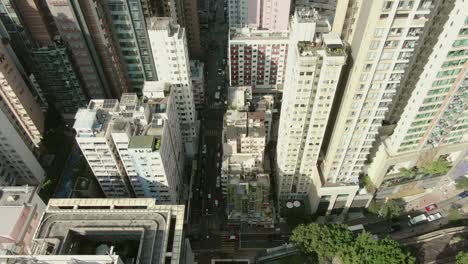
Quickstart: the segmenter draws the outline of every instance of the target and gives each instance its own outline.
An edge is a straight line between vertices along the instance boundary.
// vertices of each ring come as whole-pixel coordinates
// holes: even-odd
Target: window
[[[371,42],[370,47],[371,50],[376,49],[379,47],[380,41],[376,40],[375,40]]]
[[[461,39],[463,40],[459,40],[453,41],[455,42],[451,45],[454,47],[464,46],[468,46],[468,39]]]
[[[374,37],[379,37],[383,36],[384,30],[384,28],[376,28],[374,33]]]

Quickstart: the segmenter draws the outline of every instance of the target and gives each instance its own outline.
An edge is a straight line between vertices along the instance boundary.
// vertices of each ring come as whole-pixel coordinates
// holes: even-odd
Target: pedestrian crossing
[[[225,237],[221,237],[222,241],[221,242],[221,248],[224,253],[234,253],[236,250],[236,245],[237,243],[233,241],[228,241],[224,240],[226,239]]]

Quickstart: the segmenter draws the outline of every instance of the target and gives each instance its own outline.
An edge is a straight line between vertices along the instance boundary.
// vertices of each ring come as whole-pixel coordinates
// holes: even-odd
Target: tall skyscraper
[[[202,55],[202,52],[200,36],[200,28],[198,12],[198,0],[164,0],[153,2],[154,15],[160,17],[167,17],[171,18],[173,23],[179,25],[184,28],[186,33],[189,53],[191,59],[200,59]]]
[[[465,151],[468,146],[468,107],[467,93],[468,89],[468,16],[464,11],[468,10],[468,3],[464,1],[446,1],[446,3],[434,3],[434,9],[437,13],[437,18],[428,22],[420,39],[420,46],[415,50],[415,54],[410,61],[407,72],[400,83],[396,99],[392,106],[387,118],[388,122],[380,136],[383,141],[367,173],[377,186],[389,178],[395,179],[395,173],[400,168],[410,169],[415,166],[420,166],[437,158],[442,155]]]
[[[0,109],[6,116],[9,121],[15,128],[17,132],[22,138],[25,144],[31,149],[39,146],[44,128],[44,116],[40,106],[35,100],[33,93],[31,91],[31,83],[10,44],[8,34],[0,28],[0,33],[2,40],[0,44],[0,80],[2,84],[0,87]]]
[[[229,58],[230,84],[234,86],[253,85],[257,90],[267,91],[271,89],[280,89],[284,81],[288,51],[288,32],[270,32],[262,30],[243,28],[234,28],[230,30],[228,48],[229,46]]]
[[[291,1],[289,0],[233,0],[228,2],[228,8],[229,26],[234,28],[245,27],[250,27],[269,30],[275,32],[288,30],[289,16]]]
[[[158,78],[153,60],[147,32],[147,26],[145,20],[145,13],[149,12],[146,1],[136,0],[104,0],[97,3],[104,9],[105,19],[109,21],[110,26],[112,29],[112,37],[118,44],[120,48],[126,68],[132,92],[142,95],[142,91],[145,81],[156,81]]]
[[[40,185],[45,178],[45,172],[27,144],[20,135],[11,122],[3,109],[0,112],[0,186],[25,185]]]
[[[74,0],[60,1],[47,0],[47,4],[59,33],[63,40],[69,48],[76,66],[86,94],[90,98],[105,98],[111,95],[111,88],[104,75],[101,63],[96,53],[95,47],[91,40],[85,19],[79,9],[78,3]]]
[[[358,2],[338,1],[337,11],[333,30],[337,33],[341,32],[342,37],[350,43],[353,64],[350,70],[344,94],[322,166],[323,174],[327,181],[351,184],[357,184],[386,114],[397,91],[401,90],[400,83],[410,60],[413,56],[415,47],[429,20],[434,19],[439,20],[439,15],[434,16],[434,5],[443,4],[439,1],[386,1]]]
[[[197,146],[198,125],[193,94],[190,65],[185,29],[172,22],[170,18],[158,18],[154,17],[150,19],[148,27],[148,33],[159,80],[161,82],[165,82],[170,84],[174,90],[174,100],[177,105],[178,118],[180,122],[186,155],[190,157],[196,154]]]
[[[149,99],[138,99],[137,94],[123,94],[120,103],[116,100],[91,100],[87,108],[78,110],[74,127],[77,132],[76,140],[107,197],[129,197],[134,193],[136,197],[153,197],[160,203],[179,203],[179,194],[183,172],[184,156],[180,129],[178,123],[176,106],[173,102],[174,96],[169,85],[157,82],[153,83],[146,83],[144,93]]]
[[[323,143],[328,122],[333,120],[331,116],[332,105],[336,95],[341,74],[346,61],[346,52],[344,44],[336,34],[330,34],[331,26],[315,10],[311,9],[297,10],[292,19],[286,78],[284,86],[283,101],[281,111],[277,148],[278,184],[278,190],[279,198],[283,200],[305,197],[312,191],[321,196],[329,195],[322,186],[329,186],[329,182],[322,178],[317,168],[321,149]]]

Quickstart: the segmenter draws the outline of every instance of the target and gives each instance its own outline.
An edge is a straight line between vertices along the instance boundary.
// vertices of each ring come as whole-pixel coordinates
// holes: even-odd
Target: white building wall
[[[163,18],[152,20],[148,32],[159,81],[170,83],[174,92],[174,100],[177,105],[178,118],[181,126],[185,149],[187,155],[192,156],[196,153],[197,147],[198,127],[196,121],[197,119],[193,94],[190,70],[190,66],[185,29],[178,25],[170,24],[169,19]]]
[[[10,122],[5,114],[0,110],[0,186],[18,185],[22,185],[26,184],[31,185],[40,185],[45,178],[45,172],[33,154],[17,132]]]
[[[413,55],[415,44],[422,33],[424,25],[430,16],[430,5],[424,4],[431,1],[358,1],[356,9],[360,13],[346,18],[344,25],[352,27],[341,33],[351,42],[351,48],[354,64],[351,71],[329,145],[324,162],[323,173],[328,182],[358,183],[359,175],[363,170],[364,165],[389,106],[398,88],[401,79],[410,59]],[[346,15],[341,12],[337,15]]]

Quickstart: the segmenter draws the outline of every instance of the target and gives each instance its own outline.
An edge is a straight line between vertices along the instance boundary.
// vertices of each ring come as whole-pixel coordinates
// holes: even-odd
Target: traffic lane
[[[274,233],[270,234],[266,233],[257,234],[259,233],[251,234],[243,234],[241,233],[239,237],[240,243],[240,247],[244,249],[249,248],[270,248],[282,245],[285,243],[289,242],[289,238],[290,234],[288,233]]]

